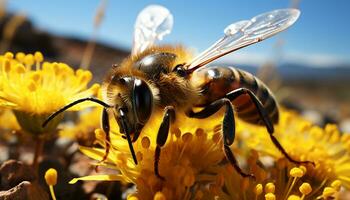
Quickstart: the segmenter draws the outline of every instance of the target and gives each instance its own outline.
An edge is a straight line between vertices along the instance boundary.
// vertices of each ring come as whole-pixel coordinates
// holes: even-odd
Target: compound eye
[[[133,108],[135,115],[137,118],[138,122],[144,124],[149,118],[152,112],[153,104],[153,96],[151,90],[145,81],[139,79],[135,79],[133,89],[132,97]]]
[[[180,64],[176,66],[173,71],[177,73],[180,77],[186,77],[187,75],[187,73],[183,66],[183,64]]]

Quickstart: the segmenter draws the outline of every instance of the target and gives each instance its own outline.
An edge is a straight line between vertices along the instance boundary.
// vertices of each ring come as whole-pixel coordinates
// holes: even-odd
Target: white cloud
[[[301,64],[305,64],[312,67],[331,67],[337,65],[345,64],[349,64],[350,60],[345,58],[338,55],[329,54],[321,53],[302,53],[294,52],[292,53],[288,53],[288,54],[284,56],[284,61],[289,62],[297,63]]]

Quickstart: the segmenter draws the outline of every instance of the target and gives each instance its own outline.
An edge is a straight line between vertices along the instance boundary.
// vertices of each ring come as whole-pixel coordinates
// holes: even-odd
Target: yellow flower
[[[17,121],[15,116],[14,115],[11,110],[7,109],[1,109],[0,112],[0,129],[6,131],[15,131],[20,130],[20,127]]]
[[[265,128],[247,124],[237,120],[236,141],[232,147],[243,169],[247,172],[253,173],[256,177],[256,181],[247,178],[243,178],[234,170],[232,166],[223,161],[222,140],[220,120],[212,118],[205,121],[190,119],[183,117],[178,118],[180,124],[173,126],[166,144],[162,149],[159,168],[160,174],[166,178],[164,182],[154,175],[154,154],[156,135],[160,124],[161,114],[156,113],[145,127],[139,139],[134,144],[135,149],[139,164],[135,165],[133,161],[126,141],[119,132],[115,120],[111,120],[112,131],[111,136],[111,151],[106,161],[95,164],[117,170],[116,174],[90,176],[73,179],[71,183],[81,180],[116,180],[136,184],[137,191],[129,198],[144,199],[164,198],[169,199],[284,199],[312,199],[332,196],[337,199],[339,189],[343,186],[347,187],[349,176],[348,162],[350,137],[342,136],[333,128],[327,127],[323,129],[313,126],[293,113],[281,109],[281,122],[276,128],[276,136],[294,159],[316,161],[316,167],[308,166],[296,166],[285,159],[271,142]],[[105,153],[105,148],[97,148],[81,147],[81,151],[88,156],[98,161],[102,160]],[[97,129],[96,134],[97,142],[99,146],[105,147],[105,136],[102,130]]]
[[[14,140],[13,139],[17,135],[13,133],[17,133],[20,132],[21,128],[18,123],[16,118],[12,111],[8,109],[0,109],[0,140],[9,142]]]
[[[315,162],[316,167],[311,166],[307,166],[308,176],[316,178],[320,181],[324,181],[328,184],[335,180],[340,180],[343,186],[350,189],[350,135],[340,133],[335,125],[328,125],[323,129],[310,123],[310,122],[303,119],[295,113],[288,111],[282,110],[279,124],[275,129],[275,135],[282,145],[291,156],[297,160],[307,160]],[[247,144],[248,148],[254,149],[263,155],[273,157],[274,160],[285,159],[275,146],[271,142],[268,135],[264,131],[264,129],[256,126],[245,125],[246,127],[240,139]],[[286,162],[290,165],[292,163]]]
[[[156,114],[150,120],[144,128],[141,136],[134,144],[135,151],[138,159],[138,165],[135,165],[131,156],[127,141],[122,138],[117,125],[114,120],[111,120],[112,131],[111,136],[111,144],[112,148],[106,161],[102,163],[96,163],[98,165],[117,170],[121,173],[106,175],[97,175],[73,179],[70,183],[74,183],[79,180],[118,180],[123,182],[134,183],[137,187],[137,193],[133,195],[133,198],[144,199],[181,199],[192,199],[194,195],[200,195],[200,191],[205,188],[208,183],[221,182],[217,175],[218,168],[220,168],[220,163],[224,157],[220,133],[220,127],[218,132],[219,120],[208,121],[201,129],[197,128],[198,120],[190,119],[185,119],[181,120],[181,124],[187,124],[186,126],[182,125],[180,129],[172,127],[166,144],[162,149],[159,168],[161,174],[166,180],[164,181],[156,177],[153,170],[154,166],[154,156],[157,130],[160,124],[161,114]],[[81,151],[90,157],[99,161],[104,157],[105,150],[100,148],[80,147]],[[96,132],[97,143],[105,148],[105,135],[99,128]],[[193,194],[193,187],[197,188],[195,194]]]
[[[17,118],[18,122],[24,130],[33,133],[41,133],[49,130],[53,130],[59,122],[59,118],[50,123],[46,129],[41,128],[41,124],[47,116],[65,105],[83,97],[87,97],[95,94],[100,86],[96,84],[89,88],[87,86],[92,77],[91,72],[84,70],[79,70],[75,71],[66,64],[53,62],[54,63],[43,62],[44,58],[40,52],[36,52],[35,55],[19,53],[15,56],[11,53],[7,53],[0,57],[0,106],[6,108],[12,109]],[[78,110],[90,104],[82,104],[71,109],[72,110]],[[32,69],[34,64],[36,69]]]
[[[221,168],[220,174],[225,177],[223,186],[219,187],[217,185],[211,186],[218,188],[215,195],[220,199],[238,199],[236,200],[245,199],[267,199],[290,200],[317,199],[327,198],[338,199],[340,187],[340,181],[338,180],[331,182],[326,181],[320,182],[317,177],[311,177],[304,166],[296,167],[290,167],[284,159],[276,160],[269,166],[263,166],[259,164],[259,157],[257,156],[257,152],[253,151],[248,159],[251,170],[256,176],[256,181],[242,177],[233,169],[231,165],[227,165],[223,168]],[[211,195],[212,192],[208,189],[205,194]]]

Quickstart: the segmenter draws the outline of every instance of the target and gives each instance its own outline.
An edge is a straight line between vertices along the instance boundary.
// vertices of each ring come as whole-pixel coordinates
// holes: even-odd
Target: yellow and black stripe
[[[211,66],[202,69],[198,72],[194,74],[193,80],[200,89],[202,96],[197,106],[205,106],[218,99],[225,97],[226,94],[236,89],[245,88],[253,92],[261,102],[273,123],[278,123],[279,116],[277,103],[272,93],[263,82],[253,75],[243,70],[232,67]],[[239,118],[250,123],[262,125],[262,121],[254,104],[251,100],[248,94],[245,94],[232,101],[236,112]]]

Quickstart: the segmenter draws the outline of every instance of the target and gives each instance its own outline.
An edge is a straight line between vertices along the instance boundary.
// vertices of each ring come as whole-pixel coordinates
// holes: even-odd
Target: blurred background
[[[134,23],[137,15],[144,7],[150,4],[159,4],[168,8],[174,16],[174,27],[172,33],[164,39],[164,43],[181,43],[192,48],[199,52],[204,50],[223,35],[224,28],[229,24],[239,20],[248,19],[258,14],[280,8],[294,7],[301,10],[301,15],[296,24],[286,31],[272,38],[233,53],[219,60],[214,64],[231,65],[246,70],[255,74],[268,85],[283,105],[294,109],[301,113],[307,118],[322,126],[326,123],[337,123],[344,132],[350,132],[350,41],[349,8],[350,2],[345,0],[331,1],[319,1],[315,0],[301,1],[280,0],[248,1],[183,1],[132,1],[92,0],[58,1],[2,0],[0,7],[0,50],[2,54],[6,51],[32,53],[36,51],[41,51],[47,60],[65,62],[75,68],[89,68],[93,72],[95,81],[99,83],[113,63],[118,63],[129,54],[131,48]]]

